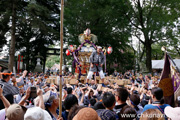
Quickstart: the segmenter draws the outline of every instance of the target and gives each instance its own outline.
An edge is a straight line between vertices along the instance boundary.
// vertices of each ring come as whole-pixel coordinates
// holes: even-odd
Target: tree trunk
[[[46,58],[47,58],[46,54],[43,54],[43,59],[44,57],[43,62],[43,74],[45,71],[45,69],[46,65],[45,67],[46,63]],[[47,49],[46,52],[44,53],[47,53]]]
[[[9,52],[9,56],[8,69],[12,71],[13,69],[14,61],[15,47],[15,42],[16,42],[15,38],[16,26],[15,24],[16,20],[15,22],[16,16],[16,5],[15,0],[13,0],[12,7],[12,19],[11,34],[11,40]]]
[[[26,70],[29,71],[29,65],[30,55],[29,57],[30,53],[30,49],[29,51],[30,47],[29,44],[29,40],[27,41],[26,54],[27,58],[26,59]]]
[[[146,43],[145,42],[146,52],[146,67],[148,71],[148,72],[152,72],[152,65],[151,60],[152,58],[151,51],[152,53],[151,44],[148,39]]]

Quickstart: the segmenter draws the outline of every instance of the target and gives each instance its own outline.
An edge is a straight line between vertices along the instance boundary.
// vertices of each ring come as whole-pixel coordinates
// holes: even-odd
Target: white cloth
[[[31,107],[33,108],[29,108],[26,112],[24,116],[24,120],[52,120],[51,116],[49,114],[46,110],[44,110],[39,107]]]
[[[1,109],[3,110],[0,110],[0,120],[5,120],[5,109]]]
[[[93,71],[89,71],[87,77],[87,79],[91,79],[94,72]],[[105,78],[104,77],[104,74],[102,70],[99,72],[99,74],[101,79]]]
[[[23,97],[19,94],[17,94],[16,96],[15,94],[14,102],[18,104],[21,100],[22,98]]]

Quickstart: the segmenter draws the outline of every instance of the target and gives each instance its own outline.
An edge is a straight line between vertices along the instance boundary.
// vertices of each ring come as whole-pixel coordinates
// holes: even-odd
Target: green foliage
[[[129,45],[128,46],[130,34],[129,22],[120,15],[124,15],[123,14],[120,9],[125,9],[125,4],[120,1],[116,0],[68,0],[65,4],[65,11],[64,15],[65,21],[64,23],[66,31],[66,41],[68,41],[68,44],[74,44],[79,45],[78,40],[78,36],[81,32],[82,34],[86,28],[90,28],[92,33],[98,36],[98,41],[97,45],[100,45],[104,47],[108,47],[110,45],[112,46],[113,50],[112,54],[107,56],[107,60],[108,68],[115,63],[120,65],[123,64],[128,64],[129,66],[133,66],[133,56],[129,56],[128,50],[131,49]],[[125,53],[121,53],[122,49]]]
[[[10,13],[10,9],[6,9],[9,7],[11,7],[11,4],[9,4],[10,0],[1,0],[0,3],[0,29],[1,27],[0,32],[0,42],[1,40],[0,44],[0,48],[4,47],[2,46],[6,44],[6,40],[5,35],[8,31],[10,28],[8,25],[9,21],[10,17],[9,19]]]
[[[179,0],[131,0],[130,5],[128,2],[127,5],[128,15],[126,12],[125,16],[129,21],[132,27],[131,31],[132,35],[137,37],[145,47],[146,62],[146,66],[148,69],[148,71],[151,71],[152,47],[153,44],[157,42],[163,42],[161,41],[170,42],[175,42],[176,44],[177,39],[175,39],[179,30],[177,28],[179,24],[179,20],[178,20],[180,13],[180,7]],[[124,0],[122,1],[126,2],[128,1]]]
[[[115,62],[121,70],[131,69],[134,68],[136,51],[131,46],[130,36],[136,36],[140,40],[144,47],[146,63],[146,67],[151,71],[151,59],[162,59],[163,54],[160,50],[161,46],[164,45],[168,47],[173,58],[177,58],[177,53],[180,54],[180,49],[178,45],[180,43],[179,28],[180,22],[178,19],[180,15],[180,4],[179,0],[69,0],[65,1],[64,22],[64,44],[72,44],[79,45],[78,40],[78,35],[84,32],[85,28],[90,28],[93,34],[97,35],[98,39],[97,45],[100,45],[104,47],[112,46],[114,52],[110,55],[107,55],[107,60],[108,70]],[[15,1],[16,3],[16,51],[21,51],[21,54],[24,56],[27,66],[31,66],[31,70],[36,64],[36,60],[35,56],[39,53],[44,57],[44,63],[45,65],[47,48],[52,45],[60,39],[60,26],[60,2],[59,0],[1,0],[0,3],[0,47],[6,44],[5,33],[11,32],[12,4]],[[52,57],[48,66],[51,66],[51,64],[55,58]],[[65,58],[70,59],[70,56]],[[28,63],[31,59],[31,64]]]
[[[155,60],[159,60],[164,58],[164,53],[165,52],[161,51],[161,47],[165,45],[162,43],[158,43],[160,44],[157,43],[155,44],[153,44],[152,47],[152,59]]]
[[[55,56],[51,55],[52,56],[47,57],[46,63],[46,67],[50,68],[55,64],[59,64],[60,62],[60,57],[59,56]]]

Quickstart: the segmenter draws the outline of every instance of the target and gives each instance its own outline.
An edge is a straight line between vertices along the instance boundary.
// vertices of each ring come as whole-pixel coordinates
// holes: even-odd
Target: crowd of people
[[[162,89],[158,87],[160,76],[157,74],[153,75],[149,74],[145,76],[143,74],[135,73],[130,70],[123,74],[116,71],[111,75],[116,77],[120,80],[124,78],[131,80],[131,84],[124,86],[117,85],[116,83],[109,83],[109,85],[103,86],[92,79],[89,83],[80,83],[77,79],[74,85],[66,84],[63,85],[62,96],[59,93],[59,85],[46,82],[48,75],[50,76],[53,74],[33,73],[29,73],[25,70],[22,74],[14,75],[10,70],[5,70],[1,72],[0,87],[0,120],[64,120],[167,120],[169,119],[174,120],[178,120],[180,117],[180,108],[178,107],[173,108],[173,107],[169,105],[164,103],[163,94]],[[59,102],[61,96],[62,97],[62,112],[60,117],[59,113]]]

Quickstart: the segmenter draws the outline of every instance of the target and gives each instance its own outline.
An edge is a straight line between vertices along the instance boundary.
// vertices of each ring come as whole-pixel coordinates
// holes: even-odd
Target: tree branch
[[[139,17],[139,21],[142,27],[143,28],[144,28],[143,17],[143,10],[140,3],[140,0],[138,0],[138,5]]]
[[[152,40],[151,44],[152,42],[152,44],[159,41],[159,38],[158,40],[153,40],[155,41]],[[169,38],[161,39],[161,41],[167,40],[171,37],[167,37]]]
[[[180,56],[180,50],[177,46],[176,44],[174,47]]]
[[[140,16],[139,18],[135,11],[133,8],[132,10],[135,16],[133,17],[136,18],[139,22],[140,23],[141,23]],[[136,2],[134,1],[135,6],[139,7],[138,6],[138,2],[139,0]]]
[[[126,10],[125,12],[123,8],[123,12],[126,17],[132,25],[136,27],[137,29],[142,30],[142,28],[141,28],[137,25],[133,23],[133,22],[130,18],[126,13]],[[136,13],[132,7],[132,10],[135,15],[135,17],[133,18],[138,19],[139,22],[139,18],[138,18]],[[136,4],[135,1],[134,4]]]
[[[157,3],[157,2],[154,1],[153,5],[151,6],[153,6],[151,10],[149,12],[147,16],[147,28],[149,28],[148,24],[149,26],[149,20],[154,9]],[[152,5],[152,2],[151,3]]]
[[[136,33],[135,31],[135,35],[139,40],[142,44],[146,44],[145,43]]]
[[[145,50],[145,46],[143,49],[143,51],[140,57],[140,62],[142,62],[142,59],[144,55]]]
[[[151,41],[152,44],[152,39],[154,32],[155,31],[151,31],[150,38],[149,38]]]
[[[142,30],[143,29],[137,26],[137,25],[133,23],[131,19],[130,19],[128,15],[125,14],[130,23],[138,29]]]

